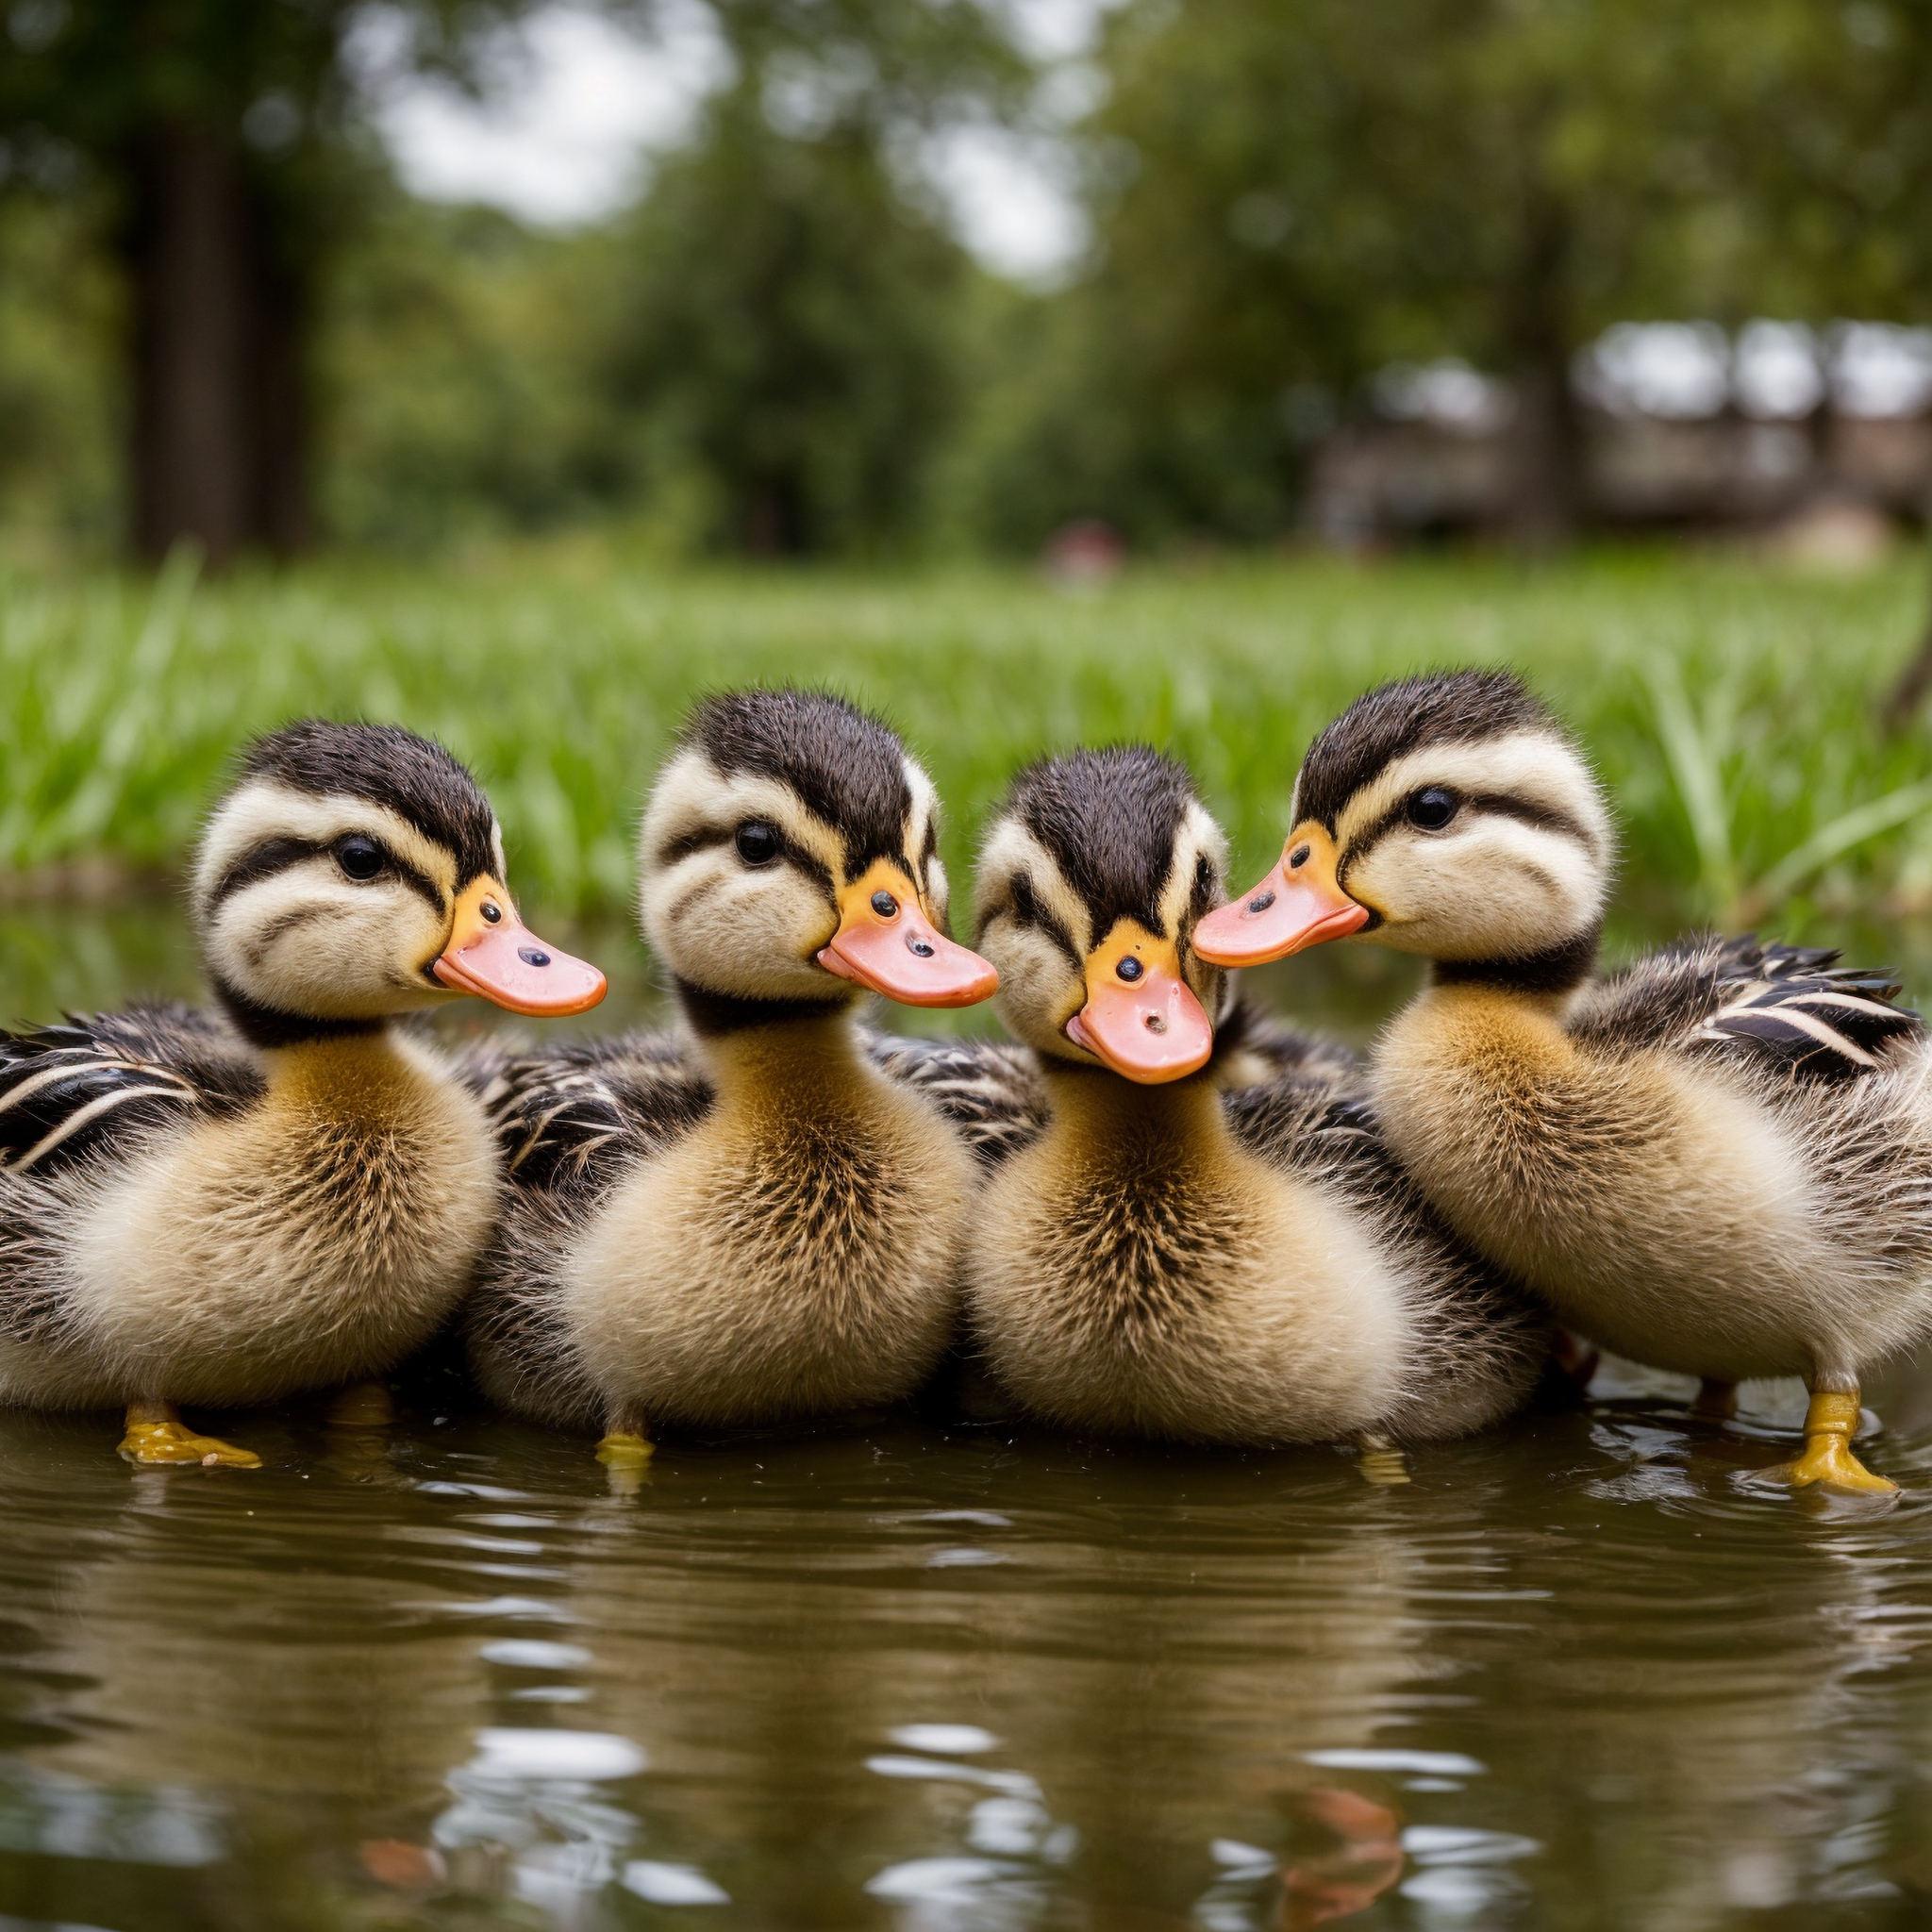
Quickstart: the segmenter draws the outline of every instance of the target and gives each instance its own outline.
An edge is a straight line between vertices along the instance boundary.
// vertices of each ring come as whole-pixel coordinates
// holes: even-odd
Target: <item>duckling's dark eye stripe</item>
[[[1084,970],[1084,958],[1062,922],[1040,902],[1029,877],[1023,873],[1012,875],[1005,900],[991,905],[982,912],[975,924],[975,944],[995,919],[1006,915],[1017,928],[1039,930],[1049,939],[1077,970]]]
[[[232,895],[314,858],[330,854],[334,843],[286,837],[265,840],[245,853],[221,875],[209,896],[208,908],[211,912]],[[427,875],[394,853],[379,840],[371,840],[383,853],[384,869],[423,897],[432,909],[441,915],[447,908],[444,895]]]
[[[819,889],[836,912],[838,906],[836,882],[830,866],[788,838],[781,827],[765,819],[778,840],[773,861],[783,862],[803,874]],[[655,857],[659,869],[666,869],[700,852],[734,844],[739,827],[736,823],[727,827],[703,826],[675,836],[661,842]],[[687,893],[672,909],[672,917],[691,905],[708,889],[701,887],[693,893]]]
[[[1560,809],[1507,793],[1471,793],[1459,795],[1457,820],[1465,808],[1512,818],[1572,839],[1594,857],[1598,855],[1598,841],[1591,830]],[[1338,866],[1338,882],[1343,884],[1350,870],[1368,857],[1377,843],[1391,831],[1407,824],[1408,797],[1405,796],[1350,841]]]
[[[699,852],[732,843],[736,835],[736,824],[729,827],[704,826],[678,834],[661,842],[656,854],[656,863],[660,869],[670,867]]]
[[[1205,852],[1196,858],[1190,905],[1191,919],[1197,921],[1212,908],[1216,894],[1217,879],[1216,869],[1210,857]]]
[[[1514,795],[1499,793],[1472,793],[1465,802],[1480,810],[1507,816],[1568,837],[1594,855],[1597,849],[1597,841],[1591,830],[1559,808]]]
[[[320,854],[327,847],[311,841],[285,837],[267,840],[248,850],[223,874],[209,896],[210,910],[223,903],[229,896]]]

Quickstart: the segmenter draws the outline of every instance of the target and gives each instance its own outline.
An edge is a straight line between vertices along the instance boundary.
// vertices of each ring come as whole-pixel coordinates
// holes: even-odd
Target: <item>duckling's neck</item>
[[[1130,1167],[1145,1185],[1154,1186],[1181,1166],[1212,1156],[1232,1142],[1215,1081],[1206,1073],[1161,1084],[1142,1085],[1108,1072],[1042,1058],[1042,1068],[1053,1116],[1047,1138],[1097,1171]]]
[[[842,997],[821,1000],[750,997],[718,992],[677,977],[673,981],[678,1003],[692,1032],[703,1041],[723,1040],[743,1032],[763,1032],[795,1024],[841,1020],[850,1012],[850,1001]]]
[[[698,1035],[700,1050],[716,1082],[720,1113],[728,1118],[750,1113],[775,1118],[804,1113],[822,1121],[846,1109],[877,1084],[859,1042],[847,1008],[816,1006],[798,1015],[735,1026],[726,1032]]]
[[[234,1026],[252,1045],[266,1050],[382,1035],[390,1024],[383,1018],[330,1019],[294,1014],[259,1004],[237,989],[217,971],[209,971],[209,982],[222,1007]]]
[[[1566,941],[1528,956],[1472,960],[1432,960],[1431,985],[1441,988],[1472,986],[1522,994],[1532,999],[1562,1000],[1591,978],[1594,968],[1603,931],[1600,921]]]
[[[386,1022],[263,1048],[271,1103],[297,1104],[307,1113],[324,1113],[378,1127],[400,1108],[413,1108],[425,1085],[442,1085],[432,1077],[433,1063],[393,1032]]]

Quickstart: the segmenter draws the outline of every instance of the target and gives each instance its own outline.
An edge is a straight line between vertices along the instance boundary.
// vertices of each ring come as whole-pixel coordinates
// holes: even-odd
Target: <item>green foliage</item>
[[[1932,15],[1916,0],[1842,7],[1817,0],[1132,0],[1111,18],[1103,53],[1108,94],[1085,129],[1101,249],[1093,276],[1064,296],[1035,386],[1036,408],[994,464],[994,514],[1035,502],[1034,540],[1059,515],[1097,511],[1146,540],[1200,531],[1252,541],[1291,524],[1307,439],[1357,404],[1362,378],[1391,358],[1457,355],[1518,379],[1543,487],[1574,491],[1574,437],[1561,401],[1574,353],[1607,324],[1632,317],[1932,315]]]
[[[1187,757],[1235,841],[1237,869],[1259,871],[1283,835],[1295,763],[1311,734],[1367,684],[1421,666],[1474,661],[1518,664],[1578,726],[1614,790],[1627,839],[1622,931],[1653,936],[1745,911],[1799,937],[1825,919],[1932,906],[1932,747],[1923,736],[1880,740],[1869,706],[1910,631],[1922,589],[1915,570],[1841,580],[1770,575],[1737,564],[1641,554],[1528,571],[1494,562],[1416,562],[1365,573],[1316,561],[1130,573],[1109,591],[1074,598],[1026,577],[969,572],[911,575],[660,573],[614,567],[607,554],[500,553],[470,571],[433,575],[345,564],[198,585],[178,561],[156,585],[110,576],[0,578],[0,866],[27,872],[108,855],[133,868],[179,869],[225,762],[243,735],[306,711],[398,720],[441,737],[477,766],[497,799],[520,888],[549,907],[618,909],[631,894],[633,824],[655,765],[693,695],[739,680],[825,682],[888,712],[929,762],[951,809],[947,861],[963,880],[976,826],[1022,759],[1073,742],[1143,737]]]
[[[757,94],[741,84],[714,105],[696,148],[667,165],[636,221],[614,309],[610,377],[637,493],[647,503],[688,502],[699,534],[716,547],[765,553],[857,553],[904,539],[921,524],[927,473],[956,408],[955,314],[967,268],[959,247],[896,193],[875,142],[862,126],[840,125],[814,139],[789,138],[774,128]]]
[[[92,210],[73,201],[17,194],[0,197],[0,525],[13,544],[77,538],[100,545],[111,537],[117,519],[116,458],[122,415],[114,353],[118,311],[112,281],[89,242]]]
[[[541,236],[489,209],[437,208],[407,197],[370,168],[358,232],[342,250],[314,326],[319,413],[318,491],[328,533],[361,547],[421,552],[513,530],[540,530],[608,513],[610,491],[598,460],[608,420],[595,379],[596,339],[619,269],[619,245],[609,235]]]
[[[908,181],[910,144],[939,120],[1020,112],[1030,82],[992,0],[709,0],[736,76],[633,210],[594,234],[539,237],[498,216],[415,206],[391,184],[352,115],[339,61],[350,0],[254,6],[250,0],[21,0],[0,31],[0,176],[42,185],[0,192],[0,526],[100,533],[111,516],[125,384],[108,372],[124,336],[110,266],[134,138],[158,116],[209,117],[241,139],[312,315],[319,491],[328,533],[390,550],[601,522],[656,554],[741,549],[872,557],[934,547],[1026,552],[1072,516],[1104,514],[1146,548],[1198,539],[1265,543],[1292,526],[1312,439],[1361,404],[1363,379],[1390,359],[1454,354],[1517,376],[1548,406],[1576,346],[1607,322],[1641,316],[1932,316],[1932,14],[1921,0],[1130,0],[1110,16],[1097,59],[1107,86],[1080,137],[1100,244],[1083,280],[1041,299],[989,286]],[[486,30],[518,17],[525,0],[408,0],[411,60],[463,76]]]
[[[264,153],[284,154],[338,126],[346,102],[339,58],[344,36],[361,9],[357,0],[304,0],[301,5],[259,4],[259,0],[26,0],[8,11],[8,49],[0,65],[0,134],[62,141],[108,161],[158,121],[189,121],[224,126]],[[522,13],[526,0],[401,0],[400,11],[420,63],[463,77],[479,36]]]

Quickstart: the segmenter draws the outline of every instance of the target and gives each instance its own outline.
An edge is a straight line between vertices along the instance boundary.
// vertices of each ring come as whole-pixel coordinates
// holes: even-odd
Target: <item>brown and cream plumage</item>
[[[1382,1147],[1373,1111],[1342,1058],[1280,1036],[1270,1078],[1259,1081],[1237,1031],[1214,1032],[1231,1002],[1225,975],[1198,957],[1192,931],[1220,897],[1224,843],[1181,767],[1141,747],[1049,759],[1019,776],[985,842],[978,877],[976,941],[1001,971],[1001,1015],[1032,1051],[1048,1119],[989,1179],[969,1248],[968,1304],[974,1338],[994,1377],[1041,1419],[1077,1428],[1210,1442],[1310,1441],[1384,1433],[1408,1441],[1457,1435],[1501,1417],[1525,1399],[1540,1369],[1543,1328],[1522,1296],[1464,1251],[1412,1192]]]
[[[208,972],[224,1014],[153,1006],[0,1038],[0,1403],[46,1407],[128,1407],[124,1454],[138,1461],[253,1464],[255,1457],[184,1427],[175,1405],[247,1406],[379,1374],[429,1336],[460,1300],[494,1218],[500,1174],[485,1113],[431,1046],[392,1029],[391,1019],[475,990],[525,1011],[578,1010],[602,994],[602,976],[535,941],[514,917],[494,816],[470,774],[440,747],[391,727],[305,723],[253,745],[202,839],[192,898]]]
[[[641,840],[642,926],[678,997],[686,1036],[643,1036],[485,1070],[514,1185],[500,1235],[468,1321],[470,1356],[486,1391],[518,1413],[604,1432],[607,1461],[641,1458],[656,1427],[759,1422],[892,1400],[917,1389],[952,1338],[958,1301],[958,1252],[974,1181],[971,1159],[932,1102],[876,1066],[853,1016],[862,990],[919,1004],[961,1005],[991,991],[991,970],[944,936],[948,888],[937,849],[937,799],[928,778],[887,726],[842,701],[821,693],[754,690],[700,704],[653,791]]]
[[[1803,1375],[1813,1394],[1806,1455],[1778,1473],[1792,1482],[1887,1491],[1849,1452],[1862,1372],[1932,1332],[1932,1060],[1918,1017],[1894,1006],[1894,979],[1838,967],[1835,954],[1740,941],[1693,940],[1601,980],[1592,975],[1614,850],[1609,818],[1593,774],[1568,734],[1517,679],[1506,673],[1465,672],[1403,681],[1368,694],[1320,736],[1304,763],[1284,858],[1254,892],[1208,922],[1198,941],[1215,958],[1237,964],[1348,934],[1431,959],[1431,983],[1376,1045],[1372,1082],[1385,1134],[1407,1174],[1466,1239],[1533,1286],[1572,1327],[1632,1358],[1701,1377],[1715,1407],[1746,1376]]]

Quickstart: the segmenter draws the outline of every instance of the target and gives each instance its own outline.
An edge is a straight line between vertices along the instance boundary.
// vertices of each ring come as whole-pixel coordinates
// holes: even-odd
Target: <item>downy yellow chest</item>
[[[1002,1170],[975,1221],[969,1290],[976,1336],[999,1376],[1038,1413],[1076,1424],[1206,1440],[1315,1440],[1366,1425],[1394,1393],[1410,1319],[1402,1290],[1363,1222],[1318,1188],[1248,1155],[1228,1131],[1215,1089],[1206,1079],[1134,1089],[1108,1074],[1049,1070],[1054,1119],[1046,1137]]]
[[[1746,1286],[1801,1274],[1816,1255],[1804,1167],[1766,1111],[1719,1072],[1654,1050],[1617,1057],[1577,1045],[1563,1031],[1557,1003],[1483,987],[1433,988],[1390,1027],[1373,1059],[1378,1114],[1392,1150],[1425,1193],[1468,1241],[1522,1276],[1595,1340],[1645,1359],[1708,1374],[1799,1373],[1806,1357],[1795,1340],[1747,1322],[1740,1295]]]
[[[935,1112],[864,1063],[841,1017],[743,1031],[707,1044],[718,1082],[718,1105],[700,1126],[632,1173],[585,1232],[562,1270],[565,1302],[580,1357],[613,1410],[651,1421],[724,1423],[892,1399],[915,1388],[949,1339],[957,1303],[958,1251],[973,1178],[969,1160]]]
[[[236,1119],[208,1122],[153,1147],[91,1202],[77,1225],[73,1260],[75,1317],[92,1346],[119,1361],[130,1396],[164,1392],[175,1401],[251,1403],[365,1374],[427,1337],[464,1291],[491,1224],[499,1184],[498,1163],[480,1108],[423,1047],[381,1032],[297,1045],[271,1053],[268,1091],[259,1104]]]

